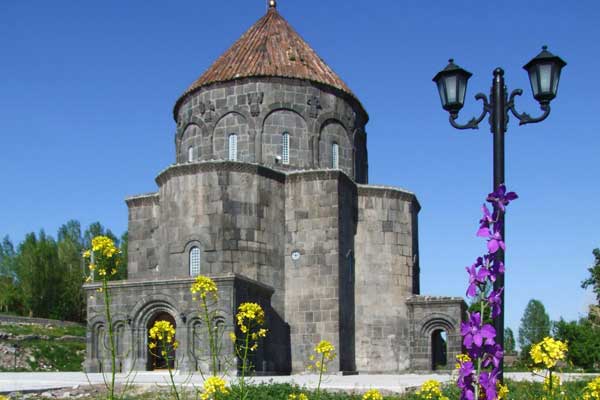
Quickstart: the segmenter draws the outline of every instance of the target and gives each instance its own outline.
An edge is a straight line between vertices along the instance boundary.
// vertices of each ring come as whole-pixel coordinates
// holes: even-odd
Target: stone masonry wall
[[[283,319],[284,279],[283,267],[284,231],[284,175],[255,165],[229,162],[182,164],[163,171],[156,180],[160,188],[159,195],[152,198],[160,205],[153,208],[134,206],[132,202],[130,230],[134,233],[129,247],[135,250],[129,255],[135,269],[130,267],[129,278],[168,278],[189,276],[189,253],[192,247],[198,247],[201,251],[201,274],[239,273],[275,288],[273,306]],[[150,220],[141,217],[149,214],[150,210],[159,211],[157,216]],[[143,252],[135,249],[143,244],[154,245]]]
[[[280,170],[331,168],[331,146],[334,141],[340,145],[339,166],[347,175],[359,182],[367,182],[366,143],[364,129],[368,117],[360,104],[353,97],[326,86],[299,80],[280,78],[254,78],[210,85],[189,96],[176,110],[177,132],[175,138],[177,163],[188,162],[188,153],[191,146],[194,161],[228,160],[228,136],[233,133],[238,134],[238,161],[257,163]],[[275,156],[281,156],[281,135],[285,132],[290,133],[290,162],[288,166],[277,162]]]
[[[130,277],[137,277],[150,276],[156,271],[159,262],[157,249],[158,221],[160,211],[159,198],[157,193],[152,194],[136,196],[126,199],[129,213],[128,228],[128,273]]]
[[[358,371],[375,372],[403,371],[409,368],[409,318],[405,299],[413,293],[414,260],[417,254],[413,237],[413,223],[419,210],[419,205],[414,195],[398,189],[359,185],[358,190],[358,226],[355,240],[356,244],[356,359]]]
[[[339,205],[339,172],[331,171],[321,171],[289,175],[286,184],[286,231],[285,261],[286,279],[285,314],[291,330],[292,354],[292,368],[294,372],[304,371],[314,347],[321,340],[329,340],[338,350],[340,346],[340,303],[339,282],[340,278]],[[336,371],[342,369],[338,359],[333,364],[331,370]],[[298,252],[300,256],[298,260],[292,260],[291,253]]]

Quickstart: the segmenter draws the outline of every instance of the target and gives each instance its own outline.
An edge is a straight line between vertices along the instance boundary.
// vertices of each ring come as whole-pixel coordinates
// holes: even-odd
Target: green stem
[[[245,339],[244,352],[242,362],[242,374],[240,382],[241,398],[241,400],[245,400],[246,398],[245,385],[245,377],[247,366],[247,360],[249,347],[250,329],[248,326],[248,333],[247,331],[245,335]]]
[[[102,288],[104,293],[104,299],[106,314],[108,331],[109,335],[109,343],[111,354],[111,381],[109,389],[109,393],[108,400],[114,400],[115,383],[116,373],[116,352],[114,340],[114,335],[111,312],[110,307],[110,297],[108,287],[108,279],[106,275],[103,278]]]
[[[170,366],[170,361],[168,347],[169,345],[166,338],[163,338],[163,344],[162,348],[165,353],[166,362],[168,371],[169,373],[171,384],[172,385],[174,394],[175,394],[176,400],[180,400],[177,388],[175,384],[173,375],[172,370]]]
[[[323,371],[324,369],[324,365],[325,353],[323,353],[322,356],[320,365],[319,370],[319,377],[316,395],[316,399],[319,400],[320,398],[320,388],[322,380]]]
[[[552,396],[553,390],[552,372],[552,369],[549,369],[549,395]]]
[[[206,302],[206,298],[202,296],[202,300],[204,311],[205,323],[208,331],[209,339],[209,348],[212,366],[211,365],[212,375],[217,377],[218,371],[218,367],[216,349],[215,334],[213,330],[212,321],[210,320],[210,316],[207,303]]]

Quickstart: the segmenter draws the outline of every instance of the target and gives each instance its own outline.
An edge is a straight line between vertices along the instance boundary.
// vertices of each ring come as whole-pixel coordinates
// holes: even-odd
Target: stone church
[[[269,334],[253,359],[257,374],[285,374],[304,371],[314,346],[323,338],[335,344],[338,356],[330,369],[343,373],[393,373],[409,370],[428,370],[453,364],[454,356],[462,350],[459,329],[465,306],[461,298],[421,296],[419,287],[418,200],[414,194],[400,188],[368,184],[367,124],[369,116],[357,96],[295,31],[279,13],[273,0],[266,14],[184,92],[174,105],[175,135],[175,162],[156,176],[157,192],[126,198],[129,214],[128,280],[111,283],[119,370],[150,370],[161,367],[147,349],[148,328],[158,319],[169,319],[177,328],[176,369],[193,372],[202,366],[203,346],[198,337],[203,328],[189,289],[197,274],[212,276],[219,288],[220,323],[233,332],[235,310],[242,301],[259,302],[266,311]],[[97,284],[86,284],[88,320],[86,371],[93,372],[108,369],[103,301],[96,293]]]

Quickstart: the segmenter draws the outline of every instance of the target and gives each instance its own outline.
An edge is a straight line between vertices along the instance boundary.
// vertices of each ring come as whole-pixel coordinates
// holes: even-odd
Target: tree
[[[63,272],[63,276],[62,289],[59,303],[55,306],[55,312],[61,319],[65,319],[73,321],[83,321],[85,318],[85,304],[84,293],[82,288],[85,278],[83,267],[83,257],[82,259],[83,245],[80,223],[75,220],[70,220],[59,228],[58,233],[58,256],[60,268]]]
[[[16,266],[16,253],[13,245],[8,236],[6,236],[0,243],[0,312],[18,313],[22,311],[22,298],[18,284]]]
[[[554,329],[555,336],[559,339],[568,342],[569,347],[568,358],[574,365],[588,370],[592,370],[600,368],[600,327],[594,325],[587,319],[584,318],[577,322],[575,321],[567,322],[562,319],[555,324]]]
[[[597,248],[593,250],[593,254],[595,258],[595,263],[592,267],[588,268],[588,272],[591,273],[589,277],[581,283],[581,288],[586,289],[591,286],[594,293],[595,293],[598,305],[600,306],[600,249]]]
[[[118,272],[115,279],[119,280],[123,280],[127,279],[127,272],[128,250],[128,231],[122,234],[120,241],[121,258],[121,263],[118,268]]]
[[[515,353],[515,341],[514,334],[512,330],[512,329],[507,327],[504,331],[504,350],[506,354],[511,354]]]
[[[24,305],[30,316],[43,317],[60,317],[54,313],[53,307],[60,302],[60,296],[62,288],[62,272],[59,261],[57,243],[42,230],[37,238],[34,233],[27,234],[25,240],[18,246],[17,267],[19,283],[23,293]]]
[[[532,345],[539,342],[545,337],[550,335],[550,319],[543,304],[539,300],[531,299],[527,305],[523,315],[519,329],[519,342],[522,358],[529,359],[529,350]]]

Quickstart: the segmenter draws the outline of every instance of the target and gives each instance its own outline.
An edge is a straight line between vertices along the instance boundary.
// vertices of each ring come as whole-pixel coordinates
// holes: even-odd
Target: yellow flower
[[[149,334],[150,338],[154,340],[163,340],[163,338],[166,338],[167,343],[171,343],[176,332],[172,324],[168,321],[160,320],[161,321],[156,321],[152,328],[150,329]]]
[[[589,382],[586,386],[583,393],[583,400],[600,400],[600,377],[597,378]]]
[[[288,400],[309,400],[308,396],[302,393],[298,393],[300,394],[289,394],[288,396]]]
[[[383,400],[383,396],[379,393],[379,391],[375,389],[372,389],[368,391],[363,395],[362,400]]]
[[[226,386],[226,382],[222,379],[218,377],[212,376],[205,380],[203,385],[204,391],[200,397],[203,400],[208,400],[215,397],[213,396],[218,393],[225,394],[230,393]]]
[[[233,344],[234,343],[235,343],[237,339],[235,334],[234,332],[230,332],[229,335],[229,337]]]
[[[86,258],[91,258],[91,254],[90,250],[87,250],[83,252],[83,257]]]
[[[507,386],[508,385],[504,385],[499,382],[497,384],[498,392],[497,390],[498,396],[498,400],[508,399],[509,390]]]
[[[85,280],[85,283],[89,283],[92,282],[92,278],[91,276],[87,276]]]
[[[420,389],[415,392],[422,399],[430,399],[445,400],[449,399],[445,396],[444,396],[441,390],[441,383],[435,380],[429,380],[424,382]]]
[[[89,265],[89,269],[92,273],[96,268],[96,265],[92,263],[90,264]]]
[[[112,258],[115,254],[119,254],[120,250],[116,247],[112,239],[106,236],[97,236],[92,239],[92,251],[98,252],[102,255],[107,258]]]
[[[316,371],[323,372],[327,371],[327,364],[333,360],[336,357],[335,348],[331,343],[323,339],[314,349],[316,354],[312,354],[309,356],[310,364],[306,367],[310,371],[314,370]]]
[[[460,369],[461,365],[463,363],[471,361],[471,358],[466,354],[458,354],[456,357],[457,364],[456,362],[455,367],[456,369]]]
[[[202,299],[206,299],[207,295],[212,295],[210,296],[217,300],[217,287],[215,283],[212,279],[202,275],[196,276],[196,278],[190,289],[193,294],[199,293]]]
[[[178,341],[174,341],[173,344],[173,349],[177,349],[179,347],[179,343]]]
[[[330,361],[334,359],[336,355],[335,351],[335,347],[329,342],[325,340],[322,340],[314,349],[317,354],[323,355],[326,361]]]
[[[149,348],[151,349],[155,349],[157,345],[156,344],[155,342],[150,342],[149,344]]]
[[[262,338],[266,337],[268,330],[266,329],[261,328],[260,330],[259,328],[258,335],[260,337],[264,337]]]
[[[550,377],[549,375],[544,378],[544,389],[546,392],[550,392],[550,382],[552,382],[552,391],[553,391],[561,385],[561,380],[559,376],[557,375],[552,375],[552,379],[550,381]]]
[[[256,303],[246,302],[248,303],[242,303],[238,308],[238,312],[236,316],[238,326],[240,326],[240,328],[245,327],[251,322],[257,325],[263,325],[265,320],[265,315],[264,311],[260,305]]]
[[[532,359],[536,365],[542,365],[549,369],[554,367],[558,361],[565,359],[568,348],[567,343],[556,340],[550,337],[546,337],[539,343],[533,345],[530,351],[530,354]]]

